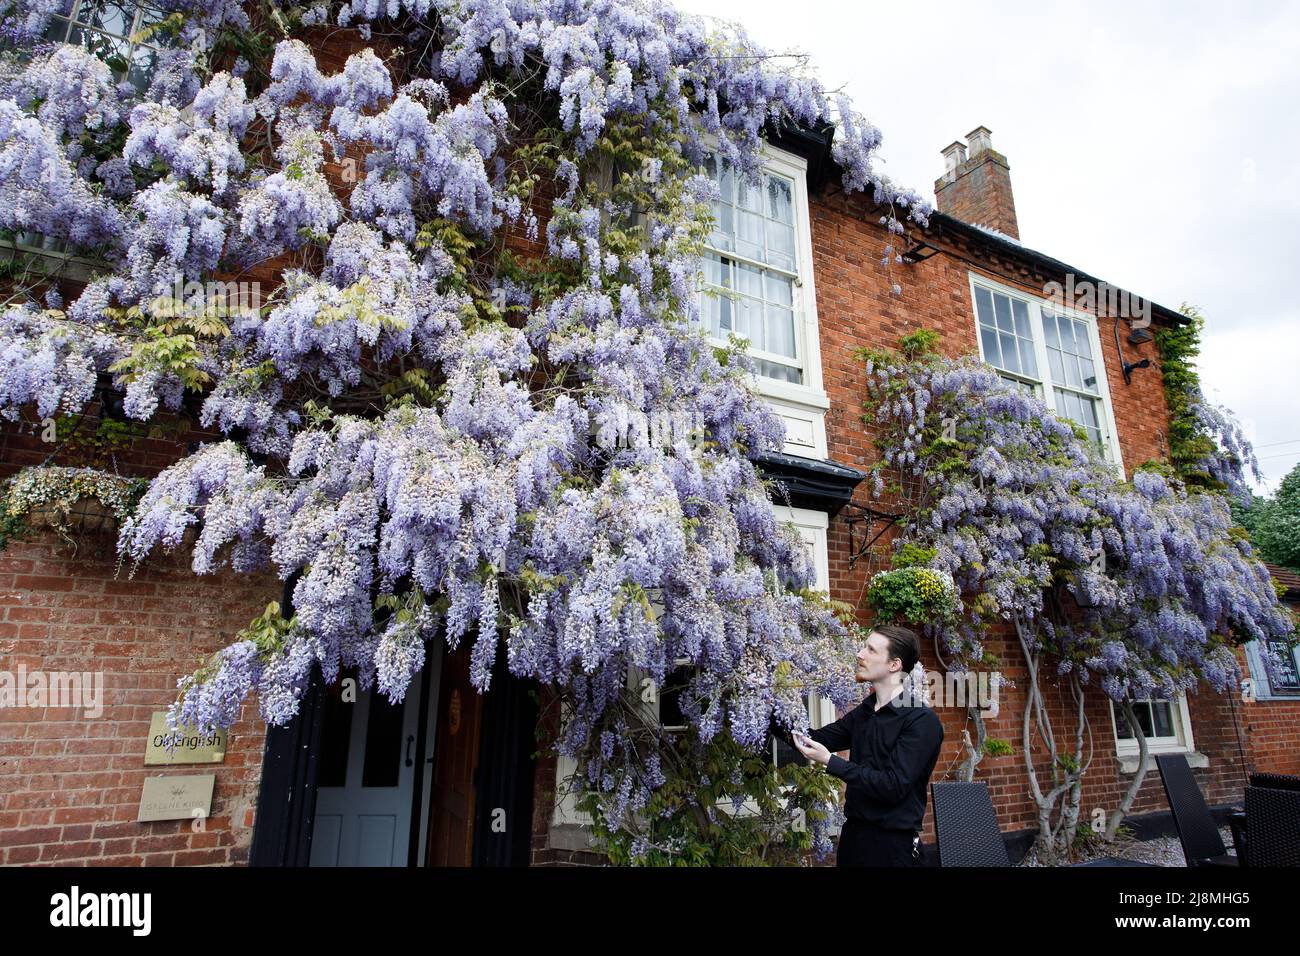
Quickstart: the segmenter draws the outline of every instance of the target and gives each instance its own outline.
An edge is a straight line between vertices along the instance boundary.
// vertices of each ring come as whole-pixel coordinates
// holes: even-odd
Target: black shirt
[[[874,693],[842,718],[822,728],[809,731],[808,736],[832,751],[826,771],[847,782],[846,818],[888,829],[920,830],[924,816],[929,780],[939,755],[944,734],[941,721],[931,707],[919,702],[910,706],[906,692],[900,692],[878,712]],[[851,757],[846,761],[833,751],[848,749]],[[773,731],[789,742],[789,733]]]

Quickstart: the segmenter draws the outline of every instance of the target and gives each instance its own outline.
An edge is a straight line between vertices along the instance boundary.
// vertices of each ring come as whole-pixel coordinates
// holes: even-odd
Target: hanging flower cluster
[[[971,356],[950,360],[914,347],[904,353],[866,354],[870,386],[868,419],[877,426],[883,461],[875,480],[892,471],[907,509],[900,544],[933,549],[932,566],[950,572],[968,603],[962,621],[942,628],[946,646],[961,665],[981,660],[988,628],[1001,621],[1018,620],[1032,650],[1049,650],[1065,673],[1077,667],[1081,681],[1095,680],[1113,700],[1172,697],[1204,680],[1219,692],[1231,688],[1240,675],[1231,646],[1244,641],[1288,637],[1294,628],[1279,605],[1268,573],[1243,536],[1235,533],[1224,496],[1187,490],[1179,480],[1152,470],[1140,470],[1126,483],[1073,424],[1054,415],[1041,400],[1009,385],[990,367]]]
[[[345,666],[399,700],[435,633],[472,642],[472,680],[485,690],[500,646],[512,672],[557,687],[571,706],[559,747],[581,758],[589,784],[611,795],[610,820],[642,807],[663,778],[619,702],[629,665],[660,681],[685,659],[695,670],[683,707],[702,741],[724,732],[747,749],[763,743],[771,718],[803,728],[802,693],[852,703],[851,644],[843,622],[808,587],[813,577],[797,535],[777,521],[752,455],[782,447],[782,421],[751,394],[743,350],[713,348],[700,329],[695,278],[716,187],[699,169],[709,149],[754,180],[766,129],[835,123],[834,154],[849,189],[863,190],[923,223],[928,207],[874,171],[880,132],[810,78],[789,72],[740,33],[719,32],[657,0],[420,0],[270,5],[274,48],[220,70],[258,15],[241,3],[158,0],[172,44],[146,91],[115,82],[107,66],[83,50],[37,43],[58,4],[15,0],[2,29],[25,47],[0,70],[0,228],[40,231],[107,265],[63,313],[14,304],[4,314],[0,410],[75,411],[102,372],[127,389],[126,414],[142,419],[179,405],[184,389],[203,392],[201,423],[225,434],[158,475],[120,534],[119,552],[134,562],[192,539],[194,571],[274,569],[295,580],[290,620],[227,648],[183,688],[172,719],[200,726],[228,723],[251,692],[272,724],[290,719],[314,662],[330,680]],[[273,261],[281,277],[262,307],[208,322],[177,323],[175,289]],[[603,440],[626,413],[690,416],[696,436],[630,444]],[[323,72],[307,42],[312,27],[332,22],[378,44]],[[525,240],[540,242],[542,254],[520,255]]]

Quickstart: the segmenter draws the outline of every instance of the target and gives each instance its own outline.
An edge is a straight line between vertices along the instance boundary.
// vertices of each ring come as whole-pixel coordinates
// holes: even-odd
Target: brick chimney
[[[945,158],[945,173],[934,183],[938,210],[970,224],[983,226],[1019,240],[1018,227],[1007,158],[991,148],[991,130],[980,126],[967,135],[966,145],[956,141],[942,151]]]

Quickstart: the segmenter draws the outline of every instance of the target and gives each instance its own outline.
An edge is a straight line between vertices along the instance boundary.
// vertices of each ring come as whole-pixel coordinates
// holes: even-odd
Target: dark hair
[[[911,672],[920,658],[920,646],[918,637],[915,632],[908,628],[895,625],[881,625],[873,628],[873,633],[879,633],[888,640],[888,659],[898,658],[902,660],[904,674]]]

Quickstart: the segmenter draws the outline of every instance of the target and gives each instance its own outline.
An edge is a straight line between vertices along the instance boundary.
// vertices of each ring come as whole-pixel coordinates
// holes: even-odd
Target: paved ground
[[[1187,866],[1180,843],[1176,836],[1169,836],[1143,841],[1121,838],[1112,845],[1085,855],[1079,862],[1099,857],[1118,857],[1162,866],[1179,867]],[[1232,836],[1230,828],[1225,826],[1219,830],[1225,845],[1232,852]],[[1038,866],[1042,865],[1027,855],[1021,866]]]

